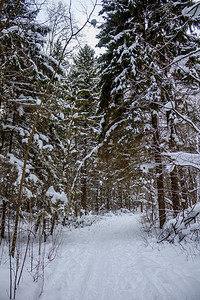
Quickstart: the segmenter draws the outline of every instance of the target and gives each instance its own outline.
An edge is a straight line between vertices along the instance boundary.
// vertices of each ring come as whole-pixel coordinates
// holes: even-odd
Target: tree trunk
[[[183,198],[182,204],[182,208],[185,209],[188,207],[188,194],[186,186],[186,182],[184,174],[182,167],[183,166],[179,167],[179,174],[180,180],[181,190],[182,200]]]
[[[35,226],[35,232],[36,234],[39,228],[42,216],[41,214],[39,215],[38,215]]]
[[[9,154],[10,153],[12,152],[13,136],[14,134],[14,129],[12,129],[10,137]],[[12,125],[15,126],[15,111],[13,114],[13,121]]]
[[[179,184],[177,172],[177,168],[178,167],[174,166],[173,171],[170,172],[171,185],[172,193],[172,198],[173,206],[174,216],[176,216],[180,209],[180,205],[179,190]]]
[[[106,197],[106,207],[108,212],[110,209],[110,198],[111,196],[109,192],[108,188],[107,186]]]
[[[2,134],[1,141],[0,154],[1,152],[2,148],[3,150],[5,139],[5,132],[6,131],[2,130]]]
[[[159,218],[160,228],[162,228],[165,222],[166,218],[165,208],[164,193],[163,174],[162,160],[161,153],[160,145],[159,141],[160,139],[158,127],[158,121],[157,114],[153,111],[151,117],[152,115],[152,125],[154,130],[153,137],[154,151],[154,155],[156,166],[156,170],[157,190],[158,200],[159,214]]]
[[[3,201],[2,215],[1,230],[1,237],[2,239],[5,238],[5,231],[6,217],[6,210],[7,204],[8,202],[4,200]]]
[[[44,239],[44,242],[48,241],[47,240],[46,227],[46,219],[44,215],[43,217],[43,226],[42,231]]]
[[[175,217],[180,209],[180,205],[179,188],[179,182],[177,168],[175,165],[173,169],[170,173],[171,187],[172,197],[173,209],[174,215]],[[175,150],[176,146],[175,137],[176,131],[175,133],[175,128],[173,118],[170,118],[172,111],[168,110],[170,111],[167,111],[167,119],[168,129],[170,133],[169,147],[170,151],[171,151]]]
[[[53,235],[54,227],[55,227],[55,223],[57,219],[58,216],[56,210],[51,221],[51,227],[50,234]]]
[[[97,216],[99,213],[99,188],[98,183],[97,181],[96,194],[96,201],[95,201]]]
[[[81,180],[82,190],[82,195],[81,204],[82,208],[85,212],[86,215],[87,211],[87,182],[86,178],[87,174],[86,161],[84,161],[84,165],[82,169],[82,176]]]
[[[140,207],[140,212],[143,213],[143,202],[141,200]]]

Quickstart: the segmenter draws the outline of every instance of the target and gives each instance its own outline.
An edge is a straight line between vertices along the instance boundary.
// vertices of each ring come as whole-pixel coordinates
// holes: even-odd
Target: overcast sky
[[[98,23],[96,27],[95,28],[90,24],[87,25],[83,32],[84,36],[82,40],[93,48],[98,55],[104,51],[94,46],[98,43],[98,39],[96,37],[99,31],[97,27],[100,23],[102,21],[100,17],[98,14],[101,9],[101,0],[97,0],[97,5],[91,17],[91,20],[96,19]],[[76,21],[77,21],[80,27],[85,22],[87,17],[87,14],[90,14],[94,6],[95,0],[71,0],[72,7],[72,11]],[[69,6],[69,0],[55,0],[51,1],[47,0],[47,4],[51,2],[58,3],[58,2],[62,2],[68,6]],[[42,11],[39,15],[39,20],[42,21],[45,19],[45,14],[43,10]]]
[[[86,20],[86,16],[85,11],[87,10],[88,13],[90,13],[94,5],[95,0],[72,0],[72,7],[75,17],[78,22],[82,23]],[[86,36],[87,43],[92,47],[94,48],[98,41],[96,38],[97,33],[98,35],[99,30],[91,25],[89,25],[84,31],[84,33]],[[91,20],[94,19],[96,19],[98,23],[97,24],[97,28],[100,22],[102,21],[100,17],[98,14],[101,8],[101,0],[97,0],[97,5],[91,18]],[[97,48],[94,50],[98,53],[102,52],[101,51],[101,50]],[[63,0],[63,2],[67,3],[68,0]]]

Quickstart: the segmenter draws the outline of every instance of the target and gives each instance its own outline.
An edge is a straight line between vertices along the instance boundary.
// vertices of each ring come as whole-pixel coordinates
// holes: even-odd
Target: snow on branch
[[[186,116],[182,114],[177,110],[175,108],[174,101],[170,101],[165,104],[166,105],[159,104],[163,109],[167,111],[171,110],[179,117],[184,121],[186,122],[193,127],[194,130],[199,134],[200,134],[200,128],[196,126],[194,122],[189,118]]]
[[[22,175],[23,165],[24,167],[24,162],[21,160],[15,157],[13,154],[9,153],[8,152],[7,156],[9,159],[9,163],[12,165],[16,167],[18,173],[18,177],[14,185],[16,185],[16,186],[20,183]],[[30,170],[34,169],[33,168],[33,166],[29,164],[26,164],[26,168],[25,171],[26,173],[30,173]]]
[[[187,63],[190,56],[199,55],[200,51],[200,48],[197,48],[197,49],[188,53],[184,55],[180,55],[174,59],[171,63],[164,67],[163,69],[166,69],[176,64],[181,68],[184,69],[186,64]],[[171,69],[171,73],[173,71],[172,67]]]
[[[172,152],[174,153],[167,152],[162,154],[169,157],[170,157],[175,165],[184,166],[191,166],[195,168],[200,170],[200,154],[196,153],[191,153],[183,152],[179,151],[181,152]]]
[[[186,116],[183,115],[178,111],[174,108],[173,107],[173,111],[181,118],[188,123],[194,128],[196,132],[200,134],[200,129],[195,125],[193,121]]]
[[[99,149],[103,146],[103,143],[100,143],[90,151],[89,154],[86,155],[79,163],[79,164],[76,175],[73,181],[71,189],[71,193],[74,190],[75,184],[78,178],[79,173],[84,164],[84,163],[87,159],[91,158],[93,154],[97,153]]]
[[[67,203],[68,201],[68,200],[65,193],[64,192],[64,191],[60,193],[55,191],[53,186],[50,186],[46,193],[46,196],[51,198],[52,203],[56,203],[57,200],[64,201],[62,202]]]
[[[110,136],[113,131],[120,125],[122,125],[120,124],[124,122],[127,120],[123,119],[113,124],[106,133],[104,142],[106,142]]]
[[[71,191],[72,192],[74,190],[75,184],[78,178],[79,173],[81,169],[84,164],[85,161],[93,156],[93,154],[99,153],[98,152],[101,147],[103,147],[104,143],[107,142],[108,139],[113,131],[122,123],[126,121],[124,118],[123,120],[121,120],[112,125],[106,133],[104,140],[91,150],[79,163],[79,164],[76,175],[72,184]]]
[[[200,18],[200,1],[198,1],[198,2],[191,6],[192,7],[187,7],[183,9],[182,14],[187,17],[189,17],[193,19],[197,19]]]
[[[198,240],[199,238],[200,228],[200,224],[197,219],[200,213],[200,204],[199,202],[194,205],[185,210],[184,210],[177,215],[177,217],[170,220],[166,223],[158,239],[158,243],[165,241],[172,243],[177,239],[178,239],[178,243],[187,238]]]

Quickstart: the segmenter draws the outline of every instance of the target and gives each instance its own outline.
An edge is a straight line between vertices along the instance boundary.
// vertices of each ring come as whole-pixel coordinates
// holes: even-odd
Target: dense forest
[[[200,72],[199,24],[200,14],[200,1],[158,0],[147,1],[131,0],[102,0],[100,14],[102,21],[99,25],[92,17],[93,9],[86,17],[85,23],[79,26],[71,10],[73,2],[48,5],[47,13],[49,21],[42,25],[36,18],[43,6],[32,0],[0,0],[0,229],[1,241],[8,245],[10,259],[13,259],[24,241],[29,245],[33,239],[46,243],[49,236],[53,236],[56,226],[79,226],[86,215],[90,214],[95,215],[110,211],[125,209],[132,211],[140,210],[143,214],[144,229],[160,228],[159,241],[166,240],[173,242],[175,238],[182,240],[188,235],[193,239],[199,238],[200,226],[196,218],[200,211],[199,201],[200,193],[200,101],[199,94]],[[81,43],[81,32],[87,25],[99,27],[98,47],[105,47],[104,53],[98,56],[89,45]]]

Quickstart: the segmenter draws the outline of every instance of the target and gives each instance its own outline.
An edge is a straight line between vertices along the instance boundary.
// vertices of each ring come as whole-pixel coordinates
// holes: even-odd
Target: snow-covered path
[[[174,247],[169,246],[165,247],[157,246],[155,250],[149,246],[145,246],[140,233],[137,222],[138,216],[126,214],[127,215],[107,217],[100,222],[88,228],[77,229],[67,233],[62,247],[61,256],[55,259],[47,268],[45,272],[45,283],[43,293],[39,300],[157,300],[200,300],[200,258],[192,259],[187,260],[185,254],[177,253]]]

